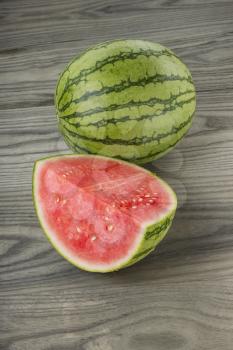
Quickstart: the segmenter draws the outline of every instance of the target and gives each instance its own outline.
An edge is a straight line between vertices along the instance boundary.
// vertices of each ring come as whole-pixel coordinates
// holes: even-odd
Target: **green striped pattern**
[[[136,262],[141,260],[152,252],[156,247],[160,241],[164,238],[170,227],[172,223],[175,213],[176,209],[176,205],[175,204],[175,208],[164,217],[163,219],[148,227],[146,229],[144,233],[144,237],[138,249],[134,255],[126,265],[127,266],[133,265]]]
[[[60,130],[71,149],[78,153],[96,154],[119,158],[138,163],[145,163],[160,157],[174,147],[181,139],[188,130],[191,124],[195,109],[195,90],[189,70],[172,51],[158,44],[137,40],[119,40],[98,45],[73,60],[65,70],[58,81],[55,99]]]

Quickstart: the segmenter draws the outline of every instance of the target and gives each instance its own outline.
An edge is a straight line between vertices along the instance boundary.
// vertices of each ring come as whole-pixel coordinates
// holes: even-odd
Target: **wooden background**
[[[0,251],[0,350],[9,350],[211,350],[233,350],[233,0],[199,0],[150,0],[1,0],[0,7]],[[67,152],[67,148],[58,133],[53,104],[53,93],[58,74],[71,57],[93,44],[110,39],[126,37],[146,39],[159,42],[172,48],[189,65],[195,81],[198,95],[198,107],[193,126],[189,134],[174,151],[151,166],[174,186],[178,194],[179,208],[174,224],[167,237],[153,254],[137,265],[117,273],[105,275],[87,273],[80,271],[61,258],[50,246],[40,228],[33,207],[31,195],[31,181],[33,161],[43,156]]]

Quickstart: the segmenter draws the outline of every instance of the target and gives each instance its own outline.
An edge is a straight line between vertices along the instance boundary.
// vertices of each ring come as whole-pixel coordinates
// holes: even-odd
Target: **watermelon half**
[[[97,156],[87,155],[64,155],[38,160],[34,167],[33,189],[35,207],[41,225],[49,240],[59,253],[70,262],[80,268],[88,271],[103,272],[114,271],[133,264],[143,258],[150,253],[166,234],[170,226],[175,213],[177,202],[175,193],[165,182],[150,172],[138,166],[120,160]]]

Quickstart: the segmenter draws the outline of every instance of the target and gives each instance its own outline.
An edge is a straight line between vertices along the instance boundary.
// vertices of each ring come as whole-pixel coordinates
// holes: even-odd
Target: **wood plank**
[[[0,349],[7,350],[132,350],[220,350],[232,350],[233,336],[233,166],[233,17],[233,2],[229,0],[175,0],[144,1],[116,0],[72,0],[65,2],[61,0],[2,0],[0,4],[1,31],[0,36]],[[179,208],[173,225],[168,235],[153,254],[137,265],[119,272],[105,275],[91,274],[78,270],[67,262],[54,251],[42,233],[33,206],[31,194],[32,169],[35,160],[44,156],[70,152],[58,132],[53,100],[54,89],[58,75],[71,58],[95,43],[123,37],[140,38],[159,42],[172,48],[190,67],[197,88],[198,106],[192,128],[176,149],[163,158],[146,166],[168,181],[178,193]]]

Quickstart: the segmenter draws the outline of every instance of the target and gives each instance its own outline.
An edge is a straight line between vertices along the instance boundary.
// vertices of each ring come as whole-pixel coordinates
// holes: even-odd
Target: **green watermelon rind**
[[[92,47],[86,50],[72,59],[59,77],[54,98],[56,109],[59,129],[68,147],[76,153],[95,154],[126,160],[138,164],[143,164],[162,157],[177,145],[188,131],[191,126],[196,106],[196,94],[191,73],[187,67],[173,51],[160,44],[142,40],[120,39],[119,40],[107,41]],[[169,98],[163,93],[161,98],[163,107],[161,111],[162,115],[157,116],[154,110],[147,111],[147,99],[133,101],[133,96],[129,102],[134,104],[124,108],[123,116],[115,116],[115,109],[112,113],[107,109],[111,104],[110,95],[115,93],[114,88],[126,84],[127,80],[120,82],[116,79],[115,83],[107,84],[97,77],[95,81],[101,81],[102,89],[93,90],[88,87],[80,96],[82,97],[90,92],[90,96],[84,99],[84,103],[90,103],[89,113],[87,119],[91,118],[87,125],[84,117],[72,116],[70,125],[67,115],[72,114],[77,110],[79,97],[73,101],[73,84],[78,87],[82,80],[77,83],[71,81],[76,78],[72,66],[81,59],[93,51],[94,58],[98,51],[103,55],[103,51],[111,45],[115,50],[115,45],[125,43],[130,45],[134,42],[150,45],[147,50],[163,56],[171,55],[177,64],[177,74],[171,70],[165,80],[160,81],[163,90],[166,83],[173,84],[173,77],[188,80],[179,85],[169,85],[165,90],[171,94]],[[97,102],[91,98],[100,98],[104,95],[108,95],[108,103],[99,115]],[[87,57],[88,65],[76,72],[81,74],[94,67],[94,63]],[[150,89],[145,95],[150,101],[149,92],[153,90],[152,83],[148,80],[143,87]],[[135,102],[144,102],[140,107],[140,115],[134,114]],[[124,107],[122,94],[112,105]],[[106,88],[113,88],[112,93],[104,92],[100,97],[98,93]],[[167,75],[163,72],[164,68],[160,67],[156,72],[157,76]],[[154,115],[157,119],[151,128],[148,122]],[[122,135],[121,130],[129,127],[133,131]],[[132,87],[130,84],[124,91],[124,97]],[[146,117],[146,123],[142,124],[141,116]],[[119,58],[114,64],[121,63],[124,59]],[[137,121],[140,132],[133,125]],[[139,78],[129,83],[139,83]],[[118,120],[122,118],[130,118],[126,121]],[[98,123],[108,123],[104,127]],[[146,51],[145,47],[141,47],[142,52]],[[138,51],[132,49],[132,53],[138,53]],[[148,79],[154,77],[148,73]],[[110,54],[103,59],[111,58]],[[89,110],[84,109],[81,114]],[[74,105],[67,107],[63,110],[66,105]],[[154,99],[158,97],[155,92]],[[87,79],[91,73],[87,73]],[[123,52],[119,51],[118,56]],[[101,62],[102,57],[97,63]],[[169,67],[169,61],[166,66]]]
[[[42,219],[39,214],[36,197],[35,189],[36,175],[37,165],[42,162],[47,160],[54,159],[61,159],[67,157],[94,157],[93,155],[79,154],[68,154],[64,155],[56,155],[58,156],[45,157],[36,161],[33,168],[33,178],[32,185],[33,201],[36,213],[41,227],[44,233],[48,240],[55,249],[62,257],[73,265],[80,269],[85,271],[92,272],[104,273],[117,271],[123,268],[128,267],[143,259],[153,251],[159,243],[166,235],[171,225],[176,211],[177,205],[177,198],[175,193],[169,185],[163,180],[152,172],[137,165],[127,162],[123,160],[115,159],[113,160],[125,163],[130,166],[142,169],[146,172],[156,177],[169,192],[174,201],[172,209],[167,213],[163,217],[157,221],[151,222],[143,228],[141,234],[141,238],[135,249],[131,253],[128,258],[128,260],[122,263],[111,268],[92,268],[86,267],[81,263],[79,264],[73,261],[68,254],[63,253],[61,248],[56,245],[52,239],[44,224]],[[103,159],[109,159],[109,157],[101,156],[94,156]]]

